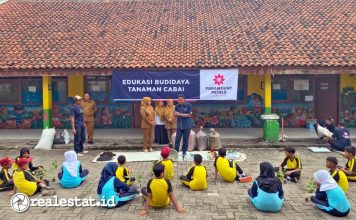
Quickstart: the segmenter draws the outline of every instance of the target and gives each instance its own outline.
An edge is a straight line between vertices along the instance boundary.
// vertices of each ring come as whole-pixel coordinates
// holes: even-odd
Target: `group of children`
[[[320,209],[334,216],[346,216],[351,208],[345,194],[348,189],[348,182],[356,181],[355,147],[345,147],[344,157],[348,160],[344,167],[338,165],[338,160],[334,157],[327,157],[326,166],[330,171],[320,170],[314,173],[315,182],[318,187],[316,194],[311,199]],[[284,194],[281,179],[276,177],[276,172],[287,180],[297,183],[302,174],[302,165],[301,158],[295,154],[295,149],[291,147],[284,148],[285,158],[278,168],[267,162],[260,163],[260,174],[254,181],[248,192],[251,202],[259,211],[277,212],[281,209],[284,199]],[[53,189],[47,186],[44,181],[35,176],[34,171],[43,168],[33,166],[29,148],[21,148],[20,156],[13,160],[6,157],[0,158],[0,164],[2,168],[0,172],[0,191],[16,190],[30,196],[40,192],[50,195],[56,193]],[[126,166],[126,157],[121,154],[118,158],[118,163],[110,162],[102,169],[97,191],[99,198],[103,205],[111,208],[120,206],[133,199],[138,192],[134,177],[130,176],[130,171]],[[154,178],[150,179],[147,184],[141,191],[146,201],[143,210],[138,214],[142,216],[148,212],[149,207],[166,207],[171,201],[179,214],[186,211],[178,205],[174,196],[171,181],[174,177],[174,166],[173,161],[169,159],[170,149],[167,145],[161,151],[162,159],[154,164],[153,169]],[[88,176],[88,170],[83,169],[74,151],[68,151],[64,153],[65,160],[58,175],[60,185],[64,188],[71,188],[78,187]],[[218,173],[224,181],[229,182],[246,178],[246,174],[236,162],[226,158],[226,148],[220,148],[214,162],[215,173],[212,178],[217,179]],[[203,157],[197,153],[194,157],[194,165],[190,167],[186,175],[182,175],[179,179],[183,185],[193,190],[203,190],[207,188],[207,169],[202,165]],[[12,176],[9,170],[12,166],[14,170]],[[113,203],[108,203],[111,198],[115,199]]]
[[[52,195],[56,193],[54,189],[50,187],[38,175],[37,171],[42,170],[42,174],[46,172],[41,165],[37,167],[33,166],[29,148],[24,147],[20,149],[20,155],[14,160],[12,160],[8,157],[4,157],[0,159],[0,164],[2,168],[0,172],[0,191],[13,191],[14,195],[17,191],[29,196],[31,196],[40,192],[44,195]],[[80,161],[77,160],[77,154],[73,151],[67,151],[64,155],[65,159],[58,175],[60,185],[64,188],[74,188],[80,185],[86,178],[88,174],[88,170],[83,170]],[[12,176],[10,171],[11,167],[13,171]]]

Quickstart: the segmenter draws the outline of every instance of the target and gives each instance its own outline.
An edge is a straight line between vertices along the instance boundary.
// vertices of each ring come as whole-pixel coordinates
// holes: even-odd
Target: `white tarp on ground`
[[[139,151],[141,152],[111,152],[115,154],[115,156],[109,161],[97,161],[97,160],[102,152],[91,161],[95,163],[117,162],[117,158],[119,155],[123,155],[126,157],[126,161],[128,162],[147,161],[156,161],[161,159],[160,152],[160,151],[147,152],[143,152]],[[198,154],[202,155],[204,161],[212,161],[210,151],[193,151],[191,152],[187,152],[186,159],[186,160],[191,161],[193,161],[194,154]],[[246,156],[244,153],[240,153],[236,151],[228,151],[227,154],[227,158],[230,159],[238,161],[242,161],[246,160]],[[182,152],[179,153],[178,161],[182,161]]]

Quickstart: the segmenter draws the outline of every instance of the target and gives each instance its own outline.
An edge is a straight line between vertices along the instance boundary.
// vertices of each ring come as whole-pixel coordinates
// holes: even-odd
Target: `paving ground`
[[[324,168],[325,158],[331,155],[336,155],[343,165],[345,160],[335,153],[318,154],[312,153],[304,148],[298,148],[298,154],[302,157],[303,171],[303,177],[298,184],[290,183],[284,184],[285,200],[281,213],[263,213],[256,210],[247,199],[247,189],[251,187],[251,183],[226,183],[220,180],[216,181],[211,179],[213,168],[212,162],[206,163],[208,170],[208,189],[200,192],[194,192],[182,187],[176,177],[185,173],[189,166],[189,162],[179,162],[175,167],[175,178],[173,182],[173,188],[179,204],[186,208],[186,214],[178,215],[172,207],[164,209],[150,209],[148,216],[140,219],[260,219],[333,219],[320,211],[310,202],[305,202],[306,186],[314,171]],[[9,196],[5,193],[1,193],[0,206],[0,219],[70,219],[139,219],[137,214],[143,207],[143,198],[139,197],[122,207],[115,209],[109,209],[94,207],[90,208],[76,207],[72,208],[54,207],[38,208],[32,207],[27,212],[19,214],[12,210],[9,204]],[[100,151],[91,151],[81,159],[84,168],[88,168],[90,172],[88,179],[78,189],[61,189],[57,182],[52,184],[57,190],[58,198],[72,198],[76,196],[83,198],[96,197],[96,190],[100,171],[104,165],[90,162]],[[283,153],[276,149],[240,149],[249,158],[245,161],[240,163],[245,172],[256,177],[258,174],[259,162],[268,161],[276,165],[283,159]],[[64,150],[55,150],[51,151],[32,151],[35,165],[44,165],[48,169],[54,159],[61,160]],[[152,162],[136,162],[127,164],[133,170],[133,174],[143,176],[143,186],[151,176],[148,170]],[[356,198],[351,196],[356,193],[356,184],[351,184],[347,194],[352,208],[356,207]],[[18,155],[18,150],[2,150],[0,156],[8,155],[13,158]],[[356,219],[356,211],[351,211],[347,219]]]

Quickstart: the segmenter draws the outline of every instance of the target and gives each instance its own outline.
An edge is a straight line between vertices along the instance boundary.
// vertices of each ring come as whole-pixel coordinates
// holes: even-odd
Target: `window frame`
[[[56,105],[63,104],[67,104],[68,100],[68,77],[52,77],[52,86],[51,84],[52,91],[51,89],[52,93],[52,104],[58,104]],[[53,82],[56,81],[62,81],[60,80],[65,81],[65,90],[66,92],[65,99],[64,101],[60,101],[54,102],[53,99]]]
[[[8,82],[13,83],[11,82],[16,82],[18,87],[18,94],[17,101],[7,101],[5,102],[0,100],[0,105],[21,105],[22,103],[22,93],[21,95],[22,89],[22,80],[16,80],[16,78],[1,78],[1,81],[6,82]]]
[[[277,75],[273,77],[279,77],[283,79],[286,79],[287,95],[287,99],[285,100],[274,100],[272,96],[272,104],[274,103],[278,104],[279,103],[304,103],[307,101],[297,101],[291,100],[292,90],[293,92],[294,86],[294,80],[309,80],[310,90],[308,90],[312,92],[313,96],[315,96],[315,79],[310,75],[306,75],[302,74],[304,75],[296,75],[298,76],[293,75]],[[273,81],[272,79],[272,86],[271,84],[272,89],[272,93],[273,91]],[[293,89],[288,89],[288,88],[292,88]]]

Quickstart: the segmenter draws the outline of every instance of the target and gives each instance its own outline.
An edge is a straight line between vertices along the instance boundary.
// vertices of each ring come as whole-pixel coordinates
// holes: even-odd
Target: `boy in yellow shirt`
[[[166,146],[167,147],[162,148],[161,152],[162,160],[157,163],[159,163],[163,164],[165,168],[164,173],[164,178],[167,179],[172,180],[174,176],[174,165],[172,160],[168,158],[170,154],[170,147]]]
[[[155,176],[155,178],[149,180],[147,186],[148,187],[143,187],[141,191],[143,195],[144,195],[146,199],[143,211],[138,212],[140,216],[145,216],[148,212],[149,207],[162,208],[166,207],[172,201],[173,205],[178,213],[184,213],[185,211],[183,208],[179,207],[174,196],[171,182],[167,179],[164,178],[164,172],[165,168],[163,164],[159,163],[153,167],[153,171]]]
[[[131,177],[129,176],[130,174],[129,169],[128,169],[125,167],[126,163],[126,157],[122,155],[120,155],[117,160],[119,165],[117,169],[115,174],[116,176],[120,181],[125,183],[130,186],[131,185],[132,185],[135,180],[135,177]]]
[[[351,147],[346,147],[344,150],[344,157],[349,160],[347,162],[344,168],[340,167],[338,168],[341,170],[345,173],[349,182],[356,182],[356,172],[355,157],[355,153],[356,149],[355,148],[350,146]]]
[[[236,180],[238,180],[242,177],[246,177],[246,175],[238,164],[235,162],[226,158],[226,149],[224,148],[220,148],[218,152],[218,157],[215,158],[214,164],[215,172],[214,177],[215,181],[217,178],[217,174],[218,174],[222,177],[224,181],[228,182],[232,182]]]
[[[194,163],[195,165],[190,168],[189,171],[186,176],[182,175],[180,178],[181,182],[188,187],[193,190],[203,190],[207,188],[207,174],[206,167],[202,165],[202,157],[200,154],[196,154],[195,156],[194,154]]]
[[[297,183],[299,178],[301,177],[301,173],[302,167],[301,159],[299,156],[295,155],[295,148],[288,146],[284,148],[285,158],[279,167],[276,167],[275,170],[277,172],[281,171],[285,171],[285,178],[290,181]],[[287,168],[283,168],[286,166],[287,166]]]
[[[348,188],[348,181],[346,176],[345,173],[337,168],[338,162],[337,158],[333,157],[328,157],[326,160],[326,166],[329,170],[330,174],[333,178],[335,180],[345,193],[347,192]]]

